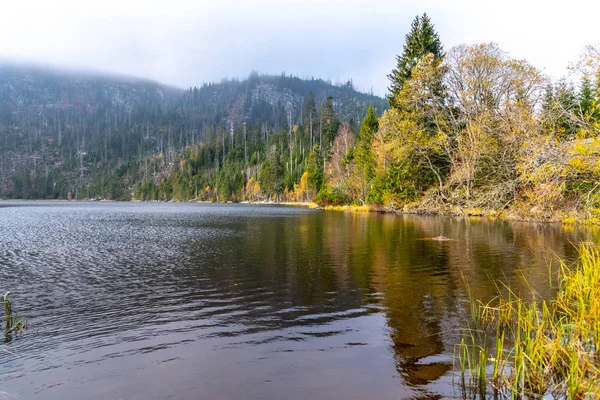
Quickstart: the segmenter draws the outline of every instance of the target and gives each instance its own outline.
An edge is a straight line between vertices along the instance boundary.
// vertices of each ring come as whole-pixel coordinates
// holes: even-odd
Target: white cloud
[[[55,65],[130,74],[180,86],[198,85],[203,82],[219,80],[224,77],[245,76],[252,70],[268,73],[282,72],[341,80],[353,79],[358,88],[384,94],[387,84],[386,75],[395,63],[395,55],[401,51],[405,35],[414,16],[426,11],[432,18],[447,49],[456,44],[495,41],[514,57],[527,59],[539,68],[556,77],[562,76],[568,63],[576,60],[585,45],[597,40],[595,17],[600,13],[600,2],[575,0],[566,3],[560,2],[516,0],[497,2],[469,0],[459,1],[396,1],[338,0],[323,2],[314,0],[294,1],[187,1],[181,0],[159,1],[87,1],[78,0],[30,1],[20,0],[3,5],[0,29],[0,57],[49,63]]]

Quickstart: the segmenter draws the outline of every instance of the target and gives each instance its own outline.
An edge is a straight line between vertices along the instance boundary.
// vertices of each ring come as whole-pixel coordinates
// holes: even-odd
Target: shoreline
[[[297,207],[319,210],[352,213],[375,213],[401,215],[436,216],[459,218],[483,218],[491,220],[567,225],[586,226],[600,226],[600,221],[582,218],[576,214],[552,215],[525,215],[508,210],[501,211],[485,209],[464,209],[457,207],[445,209],[436,209],[416,208],[392,209],[377,205],[327,205],[321,206],[315,202],[309,201],[298,202],[290,201],[263,201],[221,202],[201,200],[179,201],[172,200],[168,201],[156,200],[143,201],[135,199],[127,200],[87,199],[76,200],[56,199],[0,199],[0,204],[5,201],[18,201],[29,202],[42,201],[62,203],[75,202],[88,202],[117,203],[121,202],[142,203],[187,203],[210,204],[238,204],[261,205],[275,205]]]
[[[391,209],[376,205],[330,205],[320,206],[314,202],[245,202],[248,204],[275,204],[302,207],[306,207],[328,211],[334,211],[352,213],[376,213],[400,215],[439,216],[458,218],[483,218],[491,220],[522,222],[552,224],[594,226],[600,225],[599,221],[582,218],[574,214],[558,215],[559,214],[537,216],[520,214],[510,210],[505,210],[501,211],[485,209],[462,209],[458,207],[446,209],[426,209],[422,208],[404,209]]]

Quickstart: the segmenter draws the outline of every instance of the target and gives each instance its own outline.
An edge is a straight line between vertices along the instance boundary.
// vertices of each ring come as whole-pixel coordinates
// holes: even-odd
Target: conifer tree
[[[600,108],[599,97],[600,93],[593,87],[594,85],[588,77],[584,77],[582,81],[582,85],[579,97],[580,110],[583,118],[584,124],[597,124],[600,120]]]
[[[396,108],[397,106],[396,97],[404,86],[405,82],[411,78],[412,71],[419,61],[428,54],[433,54],[434,58],[438,63],[442,61],[444,57],[444,52],[442,43],[428,15],[425,13],[422,17],[418,16],[413,20],[410,31],[407,35],[402,54],[397,56],[397,67],[387,76],[390,81],[388,100],[391,107]]]
[[[365,179],[368,181],[372,179],[374,175],[374,163],[371,149],[374,136],[378,128],[378,119],[371,104],[362,122],[356,146],[355,158],[357,163],[363,170]]]
[[[320,190],[323,185],[324,181],[323,166],[323,158],[321,157],[319,149],[317,144],[315,144],[308,158],[306,172],[308,172],[308,185],[311,190],[314,190],[315,194]]]
[[[316,104],[314,100],[314,96],[312,91],[309,91],[309,93],[306,98],[303,107],[303,120],[306,121],[310,121],[315,118],[316,112]]]
[[[565,80],[561,80],[555,88],[554,99],[556,110],[556,125],[555,136],[562,140],[570,139],[576,132],[577,128],[577,123],[570,116],[577,110],[577,97],[572,84],[568,84]]]
[[[270,198],[275,194],[280,194],[283,190],[283,169],[280,162],[278,153],[275,145],[272,145],[269,150],[265,161],[262,166],[259,179],[261,191],[268,197]]]
[[[547,84],[542,102],[542,114],[541,112],[542,119],[543,129],[545,133],[552,133],[556,130],[555,121],[555,115],[556,113],[554,88],[552,84]]]
[[[333,101],[333,97],[329,96],[323,105],[322,111],[323,127],[323,150],[326,150],[328,156],[328,151],[334,140],[340,126],[340,122],[334,110]]]
[[[588,77],[583,77],[581,85],[581,89],[579,93],[579,103],[581,114],[585,117],[589,117],[593,110],[594,106],[594,95],[592,85]]]

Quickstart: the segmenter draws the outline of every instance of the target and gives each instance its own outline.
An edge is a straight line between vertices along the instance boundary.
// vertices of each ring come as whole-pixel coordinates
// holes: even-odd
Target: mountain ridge
[[[350,82],[336,86],[322,79],[304,79],[288,75],[261,75],[253,71],[246,79],[228,79],[185,89],[170,86],[148,79],[122,75],[100,74],[94,71],[77,72],[40,66],[0,63],[0,198],[65,198],[70,191],[77,196],[127,165],[128,176],[118,178],[128,180],[117,192],[95,193],[99,197],[123,197],[125,192],[131,193],[140,183],[134,172],[146,158],[166,153],[171,162],[188,147],[200,142],[224,142],[226,136],[240,135],[243,129],[248,140],[265,140],[274,132],[290,130],[292,126],[305,126],[312,123],[313,130],[322,129],[323,107],[330,98],[332,110],[341,121],[356,123],[361,120],[369,103],[380,113],[386,108],[385,99],[357,91]],[[266,154],[265,148],[257,148],[258,154]]]

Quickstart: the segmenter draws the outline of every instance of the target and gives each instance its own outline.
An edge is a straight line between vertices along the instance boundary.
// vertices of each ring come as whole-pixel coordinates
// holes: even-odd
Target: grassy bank
[[[460,371],[460,386],[465,396],[482,398],[491,394],[497,398],[544,398],[597,399],[600,394],[600,293],[600,250],[593,245],[582,245],[579,250],[579,260],[573,265],[561,264],[555,282],[555,295],[551,301],[542,299],[534,292],[529,299],[519,298],[507,288],[503,288],[495,301],[487,304],[472,301],[470,328],[455,351],[456,369]]]
[[[377,211],[377,209],[371,206],[365,205],[359,206],[361,205],[328,205],[323,207],[323,209],[328,210],[334,211],[355,212],[370,212]]]
[[[512,221],[541,222],[560,223],[574,225],[600,225],[600,216],[574,212],[560,212],[546,213],[526,212],[509,208],[504,210],[477,208],[445,207],[423,207],[419,205],[409,205],[402,208],[385,207],[380,205],[373,204],[369,205],[356,205],[352,204],[332,205],[321,205],[315,202],[281,202],[276,204],[316,208],[332,211],[357,212],[371,212],[401,214],[426,215],[440,215],[460,217],[479,217],[492,218]],[[252,204],[272,204],[274,203],[256,202],[252,202]]]
[[[495,209],[472,207],[444,206],[424,206],[418,202],[414,204],[409,204],[401,208],[397,207],[387,207],[375,204],[367,205],[354,205],[350,204],[340,205],[323,205],[322,208],[326,210],[344,211],[351,212],[371,212],[422,215],[440,215],[460,217],[480,217],[500,219],[510,221],[541,222],[560,223],[574,225],[600,225],[600,211],[593,212],[561,211],[543,212],[535,210],[524,210],[520,207],[511,207],[504,209]],[[308,203],[313,205],[313,208],[320,206],[315,203]]]
[[[502,210],[485,208],[449,206],[424,206],[418,202],[401,207],[386,206],[375,204],[366,205],[348,204],[331,205],[327,204],[320,204],[314,201],[276,201],[260,200],[258,201],[244,201],[240,203],[265,205],[265,204],[293,206],[334,211],[355,212],[372,212],[398,214],[427,215],[438,215],[460,217],[478,217],[493,218],[511,221],[562,223],[572,225],[600,225],[600,210],[593,210],[589,212],[563,211],[544,212],[533,210],[524,211],[520,208],[507,208]],[[208,200],[193,200],[185,201],[191,203],[209,204],[213,203],[224,204],[234,203],[232,201],[222,202]],[[164,202],[159,200],[142,201],[134,198],[131,202]],[[48,201],[67,202],[67,200],[43,200]],[[171,200],[167,202],[179,203],[183,201]],[[74,201],[92,201],[90,200],[70,200]],[[113,200],[100,200],[104,202],[110,202]]]

